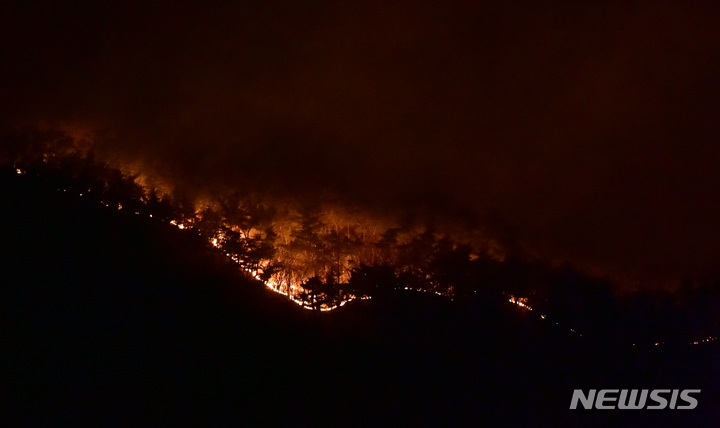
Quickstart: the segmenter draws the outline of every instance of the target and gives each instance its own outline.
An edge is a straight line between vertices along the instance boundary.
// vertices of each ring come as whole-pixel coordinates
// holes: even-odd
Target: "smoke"
[[[73,2],[2,3],[0,58],[1,119],[4,125],[39,121],[82,131],[102,130],[98,151],[196,195],[247,189],[303,200],[335,199],[377,210],[421,211],[454,219],[472,219],[509,242],[545,258],[578,263],[601,273],[656,278],[713,271],[720,261],[718,146],[718,47],[717,7],[664,2],[588,5],[575,2],[536,5],[415,2],[350,4],[343,2],[235,2],[186,7],[172,2]]]

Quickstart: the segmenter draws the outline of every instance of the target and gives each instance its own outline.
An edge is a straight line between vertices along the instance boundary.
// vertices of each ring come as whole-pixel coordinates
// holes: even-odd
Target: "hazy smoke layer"
[[[473,4],[426,2],[254,2],[188,6],[173,2],[24,2],[10,2],[0,4],[0,113],[5,124],[25,122],[60,123],[77,130],[106,129],[102,150],[130,161],[140,161],[179,185],[206,193],[237,188],[270,190],[302,199],[332,194],[376,208],[425,209],[455,218],[473,212],[501,236],[545,256],[585,263],[607,273],[629,272],[649,275],[714,270],[720,260],[720,195],[718,92],[720,34],[718,7],[680,2],[625,2],[615,5],[588,5],[583,2]]]

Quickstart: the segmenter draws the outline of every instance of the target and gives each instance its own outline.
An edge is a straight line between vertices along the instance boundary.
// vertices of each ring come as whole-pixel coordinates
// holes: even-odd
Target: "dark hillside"
[[[91,423],[118,425],[161,422],[175,424],[229,422],[309,426],[381,423],[430,426],[475,425],[548,425],[606,421],[607,414],[567,412],[572,388],[635,387],[704,388],[699,411],[681,415],[684,420],[706,421],[716,409],[719,373],[714,344],[701,349],[639,350],[604,345],[577,337],[505,302],[502,298],[453,302],[427,293],[391,293],[383,300],[358,301],[325,315],[303,310],[240,274],[236,268],[193,233],[61,193],[43,178],[5,173],[0,179],[0,270],[2,314],[4,418],[26,424]],[[649,413],[630,415],[633,423],[644,426]],[[661,422],[674,422],[675,413],[658,417]]]
[[[71,419],[93,417],[109,420],[177,409],[179,415],[203,405],[202,398],[224,388],[221,382],[231,382],[251,398],[273,374],[265,362],[272,347],[293,339],[302,317],[299,309],[241,275],[233,265],[210,251],[196,235],[130,214],[116,211],[56,192],[39,178],[6,176],[2,179],[0,218],[3,255],[1,264],[3,327],[11,381],[4,390],[15,413],[51,421],[59,416]]]

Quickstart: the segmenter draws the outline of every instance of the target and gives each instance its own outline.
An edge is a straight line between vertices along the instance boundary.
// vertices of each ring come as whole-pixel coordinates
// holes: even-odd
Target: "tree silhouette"
[[[322,305],[332,306],[337,293],[334,284],[323,282],[318,276],[314,276],[303,282],[302,286],[304,291],[300,294],[301,299],[308,304],[311,309],[318,311],[324,306]]]
[[[163,197],[158,194],[155,189],[150,189],[150,190],[146,199],[145,206],[143,212],[147,215],[152,215],[152,217],[161,221],[168,222],[174,218],[175,207],[173,207],[169,197]]]
[[[381,265],[362,265],[352,270],[348,285],[351,293],[359,297],[366,296],[370,296],[375,298],[382,297],[399,287],[400,283],[395,273],[394,268],[387,264]]]
[[[464,296],[469,296],[473,291],[474,278],[472,264],[470,257],[472,251],[472,247],[468,245],[454,245],[450,240],[444,240],[439,243],[438,248],[431,262],[429,267],[431,274],[431,282],[435,290],[444,294],[457,297]]]

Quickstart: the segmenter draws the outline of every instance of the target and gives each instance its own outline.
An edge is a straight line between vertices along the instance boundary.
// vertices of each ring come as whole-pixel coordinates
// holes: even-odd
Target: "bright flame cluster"
[[[510,294],[508,301],[527,310],[532,311],[532,306],[531,308],[528,304],[527,305],[528,299],[524,297],[520,297],[516,298],[515,296],[511,295]]]
[[[230,253],[224,252],[223,254],[234,262],[240,265],[242,270],[250,275],[255,279],[264,283],[267,288],[288,298],[305,309],[313,310],[314,308],[298,297],[304,290],[302,286],[295,284],[290,284],[284,288],[276,279],[272,278],[266,281],[262,279],[258,271],[242,265],[241,261]],[[343,306],[349,302],[358,299],[363,300],[370,299],[369,295],[360,297],[352,295],[348,295],[336,305],[330,305],[324,304],[320,305],[319,310],[325,312],[333,310]],[[209,238],[209,243],[214,247],[218,249],[222,248],[219,238],[223,238],[219,231],[211,238]],[[169,223],[181,229],[187,228],[183,223],[179,223],[173,220]]]

